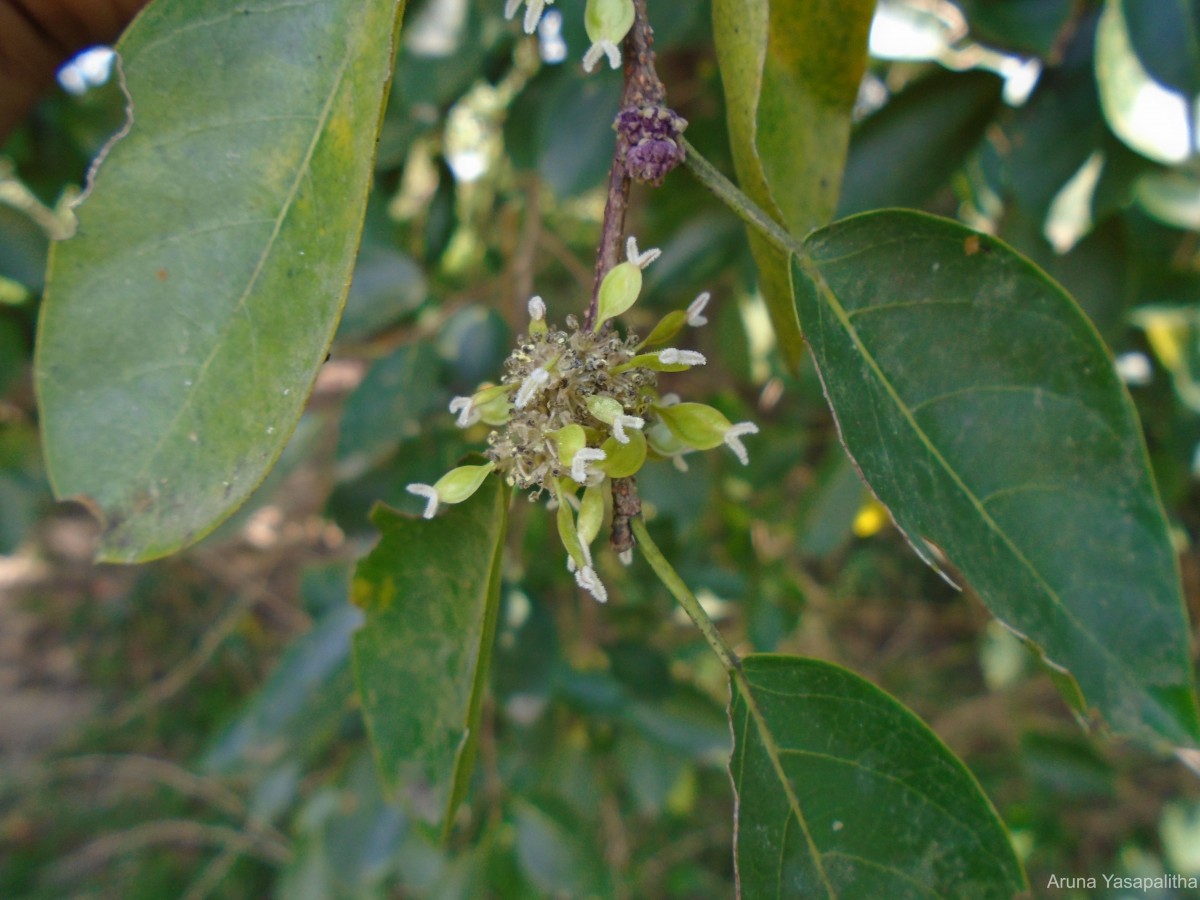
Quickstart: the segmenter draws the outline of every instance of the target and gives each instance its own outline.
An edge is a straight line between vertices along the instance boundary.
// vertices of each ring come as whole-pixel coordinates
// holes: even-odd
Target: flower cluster
[[[624,108],[616,117],[613,126],[618,135],[618,157],[631,177],[640,182],[660,185],[667,174],[684,161],[685,154],[682,136],[688,122],[666,106],[651,106]]]
[[[633,306],[642,288],[642,270],[659,255],[658,249],[639,253],[635,239],[628,239],[626,260],[609,271],[601,285],[594,324],[586,329],[569,315],[563,329],[547,324],[545,303],[538,296],[529,300],[530,326],[504,364],[505,372],[499,384],[485,384],[469,397],[455,397],[449,407],[461,428],[481,422],[494,427],[487,439],[486,464],[457,467],[432,485],[410,484],[407,490],[426,499],[425,518],[435,515],[439,505],[458,503],[470,497],[492,471],[513,486],[532,491],[531,500],[546,494],[557,511],[558,531],[568,555],[567,566],[581,586],[603,603],[608,596],[596,573],[590,547],[601,529],[614,479],[631,478],[649,458],[669,459],[686,471],[685,454],[727,445],[744,465],[749,459],[741,438],[758,430],[752,422],[733,424],[719,411],[704,404],[680,402],[674,394],[658,394],[657,373],[682,371],[707,362],[700,352],[664,346],[686,326],[699,327],[707,322],[703,312],[710,296],[704,292],[686,309],[668,313],[644,340],[633,334],[623,338],[607,323]],[[631,552],[625,551],[622,562],[631,562]]]

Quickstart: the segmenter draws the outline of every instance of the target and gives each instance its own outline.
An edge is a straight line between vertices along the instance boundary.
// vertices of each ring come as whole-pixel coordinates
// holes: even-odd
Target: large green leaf
[[[355,256],[402,0],[330,0],[318,3],[278,3],[273,0],[157,0],[138,18],[119,45],[132,112],[128,133],[111,145],[79,210],[78,234],[53,250],[38,346],[37,385],[50,474],[58,496],[84,498],[104,521],[100,557],[129,562],[162,556],[206,534],[246,498],[278,457],[296,423],[337,324]]]
[[[735,744],[729,767],[737,796],[736,858],[740,897],[1010,898],[1027,886],[1000,819],[968,770],[920,720],[895,700],[861,678],[830,663],[765,653],[743,659],[743,671],[752,695],[750,702],[736,680],[730,712]]]
[[[731,150],[742,190],[798,238],[828,222],[835,211],[850,132],[850,116],[866,61],[868,31],[875,4],[872,0],[713,0],[714,37],[725,91]],[[748,235],[760,274],[760,283],[784,357],[794,367],[802,356],[803,342],[793,303],[787,257],[752,230]]]
[[[358,564],[352,584],[352,600],[366,612],[366,623],[353,639],[354,666],[366,721],[385,784],[409,797],[419,812],[431,819],[444,819],[447,830],[466,791],[475,756],[483,694],[486,685],[499,604],[501,550],[507,517],[508,492],[499,478],[489,477],[471,499],[448,508],[431,520],[415,519],[380,505],[371,517],[382,534],[377,547]]]
[[[847,219],[812,235],[805,245],[812,259],[796,266],[798,310],[844,441],[868,483],[923,558],[955,566],[997,616],[1073,677],[1087,702],[1120,731],[1191,745],[1200,734],[1177,565],[1133,406],[1098,336],[1074,302],[1040,270],[1000,242],[949,221],[907,211],[884,211]]]

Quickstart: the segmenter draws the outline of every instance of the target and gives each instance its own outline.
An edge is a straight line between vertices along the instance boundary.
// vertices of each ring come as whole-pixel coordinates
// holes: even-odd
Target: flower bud
[[[423,513],[423,518],[430,519],[434,517],[440,504],[454,504],[464,501],[474,494],[488,474],[496,467],[494,461],[482,465],[464,466],[456,468],[447,473],[433,485],[418,483],[409,484],[405,490],[426,500],[426,507]]]
[[[577,522],[577,531],[582,544],[589,545],[593,542],[599,533],[604,517],[604,503],[605,485],[601,483],[587,487],[584,492]]]
[[[530,335],[543,335],[547,333],[548,327],[545,319],[546,311],[546,307],[544,302],[541,297],[535,295],[528,301],[528,310],[531,320],[529,331]]]
[[[556,431],[552,435],[558,449],[559,460],[563,465],[570,466],[576,454],[586,446],[586,434],[582,426],[575,422]]]
[[[561,540],[575,569],[582,569],[589,564],[590,558],[580,540],[573,511],[566,497],[569,489],[558,487],[557,492],[559,503],[557,510],[557,524]]]
[[[706,405],[697,403],[681,403],[676,405],[655,407],[659,417],[680,440],[698,450],[707,450],[724,443],[732,450],[743,465],[747,465],[749,460],[747,451],[740,438],[745,435],[758,433],[758,428],[753,422],[732,423],[719,411]]]
[[[479,404],[477,408],[481,421],[491,426],[497,427],[506,425],[510,419],[511,411],[510,401],[507,393],[501,393]]]
[[[666,175],[684,161],[685,153],[682,135],[688,122],[668,108],[657,106],[637,107],[624,108],[615,119],[614,126],[618,133],[618,155],[630,176],[640,183],[661,184]]]
[[[459,466],[446,474],[433,485],[440,503],[455,504],[463,501],[472,496],[495,467],[494,461],[479,465]]]
[[[599,293],[598,312],[593,329],[598,331],[603,323],[626,312],[637,301],[642,285],[642,273],[638,266],[629,262],[619,264],[610,270],[602,281]]]
[[[676,336],[687,322],[687,313],[676,309],[664,316],[651,332],[642,342],[639,348],[656,346],[666,343]]]
[[[610,437],[602,444],[601,449],[606,456],[597,464],[597,468],[610,478],[623,478],[632,476],[641,469],[647,454],[647,440],[640,430],[626,432],[627,442],[621,443],[614,437]]]
[[[708,450],[721,445],[724,441],[724,435],[733,425],[719,410],[701,403],[687,402],[656,409],[659,418],[682,442],[697,450]]]
[[[663,457],[672,457],[693,449],[676,435],[663,421],[657,421],[646,430],[646,436],[651,450]]]
[[[587,398],[586,404],[589,411],[596,419],[611,426],[616,417],[624,414],[624,407],[616,400],[608,396],[594,395]]]
[[[471,406],[470,411],[474,418],[493,426],[500,426],[507,423],[510,417],[510,395],[513,391],[514,385],[487,385],[480,388],[470,399]],[[450,410],[455,411],[453,402]],[[461,417],[458,425],[462,426]]]

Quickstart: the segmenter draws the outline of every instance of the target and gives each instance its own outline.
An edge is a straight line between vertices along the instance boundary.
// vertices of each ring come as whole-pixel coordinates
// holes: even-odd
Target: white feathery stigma
[[[635,237],[631,236],[627,239],[626,246],[626,250],[627,260],[641,269],[644,269],[651,263],[661,256],[661,250],[656,248],[651,248],[639,253],[639,249]]]
[[[633,552],[632,548],[628,548],[618,553],[618,558],[623,565],[628,566],[632,564],[633,560]]]
[[[616,44],[608,40],[600,40],[590,46],[583,57],[582,64],[585,72],[591,73],[602,56],[606,57],[612,69],[618,68],[621,64],[621,58],[620,51]]]
[[[594,570],[590,566],[586,566],[575,573],[576,582],[582,588],[590,593],[599,603],[606,603],[608,598],[606,590]]]
[[[699,294],[691,304],[687,308],[687,324],[693,327],[699,327],[707,324],[708,319],[702,314],[711,297],[710,293],[706,291]]]
[[[526,34],[533,34],[536,30],[546,4],[545,0],[527,0],[527,7],[523,22],[523,28]]]
[[[746,435],[757,434],[759,430],[756,424],[749,422],[743,422],[731,426],[724,434],[724,441],[735,454],[742,465],[748,465],[749,459],[747,450],[740,440],[741,436]]]
[[[523,0],[507,0],[505,7],[504,14],[506,19],[512,19],[516,12],[522,4]]]
[[[457,396],[452,399],[449,405],[449,411],[457,414],[456,425],[460,428],[465,428],[479,421],[482,413],[474,406],[473,398],[468,396]]]
[[[619,443],[624,444],[629,443],[629,438],[625,431],[626,427],[641,430],[645,424],[645,420],[641,417],[621,414],[614,417],[612,424],[612,432],[613,436]]]
[[[514,400],[514,408],[523,409],[542,389],[548,382],[550,378],[548,371],[544,368],[539,367],[531,372],[522,382]]]
[[[583,484],[587,483],[591,474],[587,467],[588,463],[606,460],[606,454],[602,449],[585,447],[576,452],[572,460],[570,475],[578,483]]]
[[[406,491],[410,493],[422,497],[426,500],[426,507],[423,513],[423,518],[428,519],[432,519],[437,511],[439,503],[439,498],[436,490],[433,486],[421,483],[415,483],[407,485]]]
[[[680,350],[673,348],[667,348],[658,352],[658,360],[664,364],[679,364],[691,366],[706,364],[706,359],[703,354],[696,351]]]

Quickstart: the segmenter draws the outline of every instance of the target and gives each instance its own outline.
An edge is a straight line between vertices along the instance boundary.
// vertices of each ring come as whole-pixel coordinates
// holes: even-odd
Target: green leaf
[[[1064,32],[1074,24],[1073,18],[1079,15],[1078,5],[1071,0],[1006,0],[1002,3],[991,0],[953,0],[968,17],[971,37],[985,44],[1015,51],[1053,58],[1062,54],[1058,46]]]
[[[48,244],[46,234],[26,213],[0,201],[0,278],[10,279],[32,291],[39,291],[43,288]]]
[[[758,654],[743,659],[743,671],[753,697],[750,703],[735,678],[730,713],[735,745],[729,768],[737,796],[735,851],[740,897],[932,897],[1010,898],[1027,887],[1001,821],[969,771],[913,713],[865,680],[833,664],[787,656]]]
[[[103,520],[100,558],[135,562],[162,556],[207,534],[248,496],[279,456],[299,417],[337,324],[354,262],[402,0],[332,0],[320,4],[249,0],[234,7],[218,0],[159,0],[139,17],[119,44],[132,118],[128,132],[111,145],[80,208],[78,235],[53,249],[40,327],[36,378],[50,475],[58,497],[81,497]]]
[[[1099,337],[1069,296],[1037,268],[1002,243],[945,220],[907,211],[883,211],[842,221],[809,237],[807,273],[796,269],[798,309],[844,443],[868,483],[923,558],[950,561],[1000,620],[1028,639],[1052,665],[1070,672],[1087,702],[1120,731],[1191,745],[1200,734],[1177,564],[1132,404]]]
[[[542,797],[537,803],[525,800],[513,803],[516,853],[524,873],[545,896],[574,897],[599,897],[611,894],[611,886],[607,884],[599,844],[588,832],[587,825],[561,803]]]
[[[1151,78],[1169,88],[1195,96],[1200,94],[1200,6],[1193,0],[1181,0],[1171,3],[1142,3],[1135,0],[1120,0],[1121,8],[1127,27],[1131,47],[1146,67]]]
[[[497,619],[501,554],[507,515],[508,492],[499,478],[489,478],[469,500],[447,508],[432,520],[415,519],[379,505],[371,518],[382,534],[376,548],[357,566],[352,585],[352,600],[366,612],[366,623],[353,639],[354,667],[366,721],[384,784],[411,797],[420,813],[432,820],[443,820],[448,831],[455,811],[464,798],[474,762],[480,716]]]
[[[1149,4],[1106,0],[1095,37],[1095,70],[1104,115],[1110,127],[1129,147],[1160,163],[1181,163],[1193,156],[1200,144],[1194,113],[1196,91],[1200,90],[1200,12],[1188,4],[1171,3]]]
[[[1165,224],[1185,230],[1200,230],[1200,178],[1184,169],[1162,172],[1152,172],[1142,175],[1135,184],[1134,193],[1138,202],[1147,213]]]
[[[829,221],[835,211],[850,132],[850,116],[866,61],[867,35],[875,4],[869,0],[713,0],[714,37],[725,91],[729,134],[735,168],[743,191],[798,238]],[[760,288],[766,300],[783,355],[794,369],[799,363],[804,345],[791,297],[790,270],[786,256],[751,229],[749,239],[760,274]]]
[[[382,460],[403,441],[417,436],[422,418],[436,410],[444,410],[447,396],[438,379],[440,363],[436,350],[427,342],[403,346],[373,364],[360,384],[346,400],[339,433],[338,464],[343,474],[358,474]]]
[[[938,188],[944,186],[978,143],[1000,105],[1002,82],[995,74],[979,71],[960,73],[939,70],[902,91],[858,127],[851,142],[838,209],[839,216],[886,206],[922,206]]]

